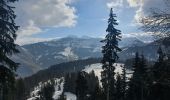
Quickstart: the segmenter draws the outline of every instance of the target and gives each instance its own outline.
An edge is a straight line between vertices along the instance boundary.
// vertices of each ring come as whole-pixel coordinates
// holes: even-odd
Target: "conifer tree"
[[[67,100],[64,94],[65,93],[62,93],[59,98],[58,100]]]
[[[119,41],[121,37],[120,38],[121,31],[115,28],[115,25],[118,25],[116,18],[115,20],[116,15],[112,13],[114,12],[113,11],[111,7],[110,14],[110,18],[108,20],[108,29],[107,27],[106,32],[108,32],[108,33],[105,38],[105,39],[100,42],[106,43],[105,44],[102,48],[103,57],[102,62],[103,66],[102,67],[103,71],[101,73],[101,79],[102,77],[101,81],[103,86],[104,92],[106,93],[105,97],[106,95],[107,100],[113,100],[113,98],[115,94],[114,91],[115,93],[115,85],[114,87],[115,83],[115,78],[114,80],[115,72],[114,74],[115,67],[113,65],[118,59],[119,58],[117,54],[118,51],[122,51],[121,50],[118,46],[118,41]]]
[[[134,70],[133,68],[134,72],[133,75],[129,83],[128,95],[128,99],[131,100],[145,100],[147,96],[147,80],[146,82],[147,78],[146,80],[147,76],[147,71],[145,62],[146,62],[144,57],[142,54],[141,59],[138,54],[137,52],[136,54],[135,61],[133,66]]]
[[[104,99],[103,96],[102,89],[99,84],[100,83],[96,84],[94,88],[94,92],[93,92],[90,100],[103,100]]]
[[[18,0],[0,0],[0,98],[1,100],[5,100],[4,95],[8,93],[8,90],[14,86],[15,78],[15,72],[18,66],[18,64],[11,60],[11,59],[8,57],[14,53],[18,53],[19,52],[16,48],[17,45],[14,42],[16,38],[17,37],[16,32],[18,29],[18,25],[17,27],[14,21],[14,20],[16,17],[16,16],[13,9],[15,8],[9,5],[15,2]],[[7,93],[4,93],[5,92]]]
[[[120,74],[118,73],[117,72],[116,78],[116,82],[115,87],[116,87],[115,100],[123,100],[124,95],[123,86],[123,80]]]
[[[40,93],[39,92],[40,98],[40,100],[53,100],[53,98],[52,98],[55,91],[54,84],[48,83],[46,84],[44,84],[46,85],[42,87]]]
[[[21,78],[17,80],[16,83],[15,96],[16,100],[24,100],[26,96],[26,93],[24,92],[26,92],[25,89],[26,89],[25,86],[24,82],[22,78]]]
[[[85,78],[85,74],[87,73],[83,72],[79,72],[77,77],[76,84],[76,90],[77,100],[85,100],[86,98],[87,91],[88,89],[87,84],[87,80]]]
[[[126,90],[127,84],[126,80],[127,82],[126,77],[126,70],[125,65],[121,65],[122,69],[122,76],[121,74],[122,78],[122,91],[123,95],[122,96],[123,98],[121,99],[125,100],[126,98]]]
[[[163,52],[162,48],[161,47],[158,49],[158,53],[159,57],[157,62],[156,62],[151,70],[152,76],[149,90],[150,90],[148,98],[148,100],[150,99],[151,100],[151,99],[154,100],[169,100],[170,98],[170,94],[169,96],[170,90],[170,66],[169,59],[164,59],[165,55]]]

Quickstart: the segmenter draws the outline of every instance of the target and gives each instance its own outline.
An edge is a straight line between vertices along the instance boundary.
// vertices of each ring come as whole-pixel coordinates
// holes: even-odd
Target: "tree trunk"
[[[0,89],[0,100],[3,100],[3,90],[1,86]]]

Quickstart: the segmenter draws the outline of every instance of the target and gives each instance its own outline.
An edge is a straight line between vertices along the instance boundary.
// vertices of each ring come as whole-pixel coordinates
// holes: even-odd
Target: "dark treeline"
[[[98,77],[95,75],[94,71],[90,72],[91,73],[87,73],[83,71],[79,72],[71,73],[67,73],[65,77],[64,91],[62,92],[70,92],[76,94],[77,98],[77,100],[103,100],[102,96],[102,92],[101,87],[99,83]]]
[[[26,91],[28,92],[27,94],[36,86],[37,86],[39,82],[44,82],[50,79],[63,77],[66,74],[70,72],[77,72],[82,70],[82,68],[83,70],[85,66],[95,63],[99,63],[100,62],[100,58],[96,59],[98,58],[91,58],[84,60],[80,60],[69,62],[67,62],[51,66],[50,68],[43,70],[40,71],[33,75],[29,77],[24,78],[24,82],[26,87]]]

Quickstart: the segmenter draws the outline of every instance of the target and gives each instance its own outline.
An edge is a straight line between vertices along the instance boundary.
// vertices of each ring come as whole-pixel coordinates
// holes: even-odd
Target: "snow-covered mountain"
[[[120,59],[124,61],[128,59],[134,58],[135,57],[135,53],[137,52],[141,55],[142,53],[146,59],[150,61],[155,61],[156,60],[158,56],[157,57],[157,52],[159,45],[158,46],[157,42],[153,42],[146,45],[142,46],[134,46],[122,49],[124,50],[120,52],[119,55]]]
[[[129,47],[142,46],[147,45],[144,43],[145,42],[135,37],[125,37],[121,39],[123,40],[119,42],[119,46],[122,48],[123,47]]]
[[[103,39],[99,38],[95,38],[85,37],[80,38],[78,37],[66,37],[64,38],[58,39],[49,41],[36,43],[22,46],[23,47],[19,47],[19,49],[21,53],[18,54],[13,56],[12,58],[16,61],[20,63],[21,63],[21,65],[18,70],[19,75],[22,76],[27,76],[38,71],[39,70],[47,68],[52,65],[61,63],[80,59],[95,58],[102,57],[101,50],[101,48],[103,44],[99,42]],[[124,48],[126,47],[127,48],[137,46],[141,46],[146,45],[142,41],[136,38],[123,38],[121,42],[120,40],[120,47]]]
[[[101,53],[100,47],[101,49],[100,39],[96,38],[82,38],[70,37],[66,37],[68,38],[63,38],[56,40],[54,40],[46,42],[43,42],[27,45],[22,46],[29,51],[34,56],[35,60],[35,62],[42,66],[43,68],[47,68],[52,65],[59,63],[71,61],[79,59],[85,59],[91,57],[100,57],[101,55],[100,51]]]

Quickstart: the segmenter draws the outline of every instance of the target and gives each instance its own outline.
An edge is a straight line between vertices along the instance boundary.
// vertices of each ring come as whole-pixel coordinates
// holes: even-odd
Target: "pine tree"
[[[94,90],[91,96],[90,100],[103,100],[104,98],[103,99],[103,94],[102,89],[99,84],[96,84],[94,88]]]
[[[123,95],[123,100],[127,99],[126,98],[126,90],[127,84],[126,80],[127,82],[126,73],[126,69],[124,64],[122,67],[121,65],[122,69],[122,76],[121,74],[122,78],[122,87],[123,91],[122,89]]]
[[[118,41],[119,41],[121,37],[119,36],[121,31],[116,29],[115,26],[115,25],[119,25],[118,24],[115,19],[116,15],[112,13],[114,12],[113,11],[111,7],[110,14],[110,18],[108,20],[108,29],[107,27],[106,32],[108,32],[108,33],[105,38],[105,39],[100,42],[106,43],[104,44],[106,45],[102,47],[103,58],[102,61],[103,67],[102,65],[103,70],[101,74],[101,76],[102,80],[101,80],[103,87],[104,91],[106,94],[106,96],[107,100],[113,100],[115,89],[114,90],[115,78],[114,80],[115,72],[114,74],[115,67],[113,65],[118,59],[118,57],[117,52],[122,50],[118,47]]]
[[[75,94],[76,92],[75,93],[76,89],[75,91],[76,85],[77,73],[67,73],[65,76],[64,88],[64,92],[70,92]]]
[[[77,77],[76,84],[76,90],[77,100],[85,100],[86,98],[88,88],[87,85],[87,80],[85,78],[85,74],[87,73],[83,72],[79,72]]]
[[[116,90],[115,95],[115,100],[123,100],[124,95],[123,86],[123,80],[120,74],[118,73],[117,72],[116,79],[116,84],[115,85],[116,89],[114,90]]]
[[[40,96],[40,100],[53,100],[53,98],[52,98],[55,91],[54,85],[50,83],[46,83],[48,84],[45,84],[45,86],[43,86],[39,94]]]
[[[59,98],[58,100],[66,100],[66,98],[64,94],[65,93],[62,93]]]
[[[13,3],[18,0],[0,0],[0,98],[1,100],[5,100],[4,95],[7,94],[8,94],[8,90],[14,86],[15,78],[15,72],[18,66],[18,64],[11,60],[11,59],[8,57],[14,53],[20,52],[16,49],[16,43],[15,45],[14,41],[16,38],[16,34],[15,34],[18,29],[18,27],[15,23],[14,20],[16,17],[16,15],[14,13],[14,7],[10,6],[10,3]]]
[[[26,90],[24,82],[22,78],[19,78],[16,82],[15,96],[15,100],[24,100],[26,96],[26,93],[25,88]]]
[[[147,95],[147,80],[146,82],[147,78],[146,80],[147,76],[147,70],[145,62],[146,62],[146,61],[143,55],[142,54],[141,59],[138,54],[137,52],[136,54],[135,61],[133,66],[134,70],[133,68],[134,72],[133,75],[129,83],[128,95],[128,99],[131,100],[145,100]]]
[[[150,90],[148,98],[148,100],[150,99],[151,100],[151,99],[154,100],[169,100],[170,98],[170,94],[169,96],[170,90],[170,73],[169,75],[170,71],[170,62],[169,64],[170,60],[168,59],[164,59],[165,55],[163,52],[162,48],[161,47],[158,49],[158,53],[159,57],[157,62],[156,62],[151,70],[152,75],[151,79],[150,88],[149,88]]]

